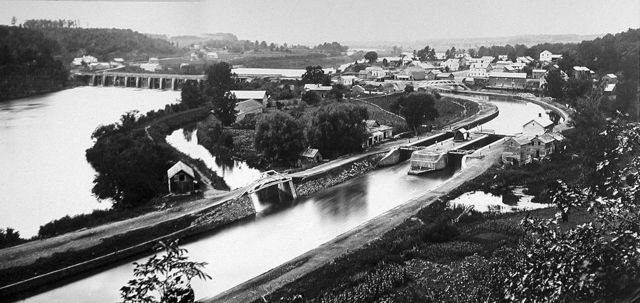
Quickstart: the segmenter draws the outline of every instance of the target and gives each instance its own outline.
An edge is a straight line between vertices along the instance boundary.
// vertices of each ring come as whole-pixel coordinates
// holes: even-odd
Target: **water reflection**
[[[259,178],[261,173],[258,169],[251,168],[245,162],[234,160],[231,154],[225,153],[220,153],[214,156],[204,147],[198,144],[197,131],[194,127],[193,130],[187,129],[179,129],[166,137],[167,142],[180,151],[195,159],[200,159],[212,170],[222,177],[231,189],[242,187]]]

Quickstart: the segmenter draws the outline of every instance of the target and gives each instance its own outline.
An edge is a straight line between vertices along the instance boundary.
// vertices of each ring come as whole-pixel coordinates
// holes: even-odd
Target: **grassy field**
[[[436,99],[435,107],[440,116],[430,123],[436,128],[441,128],[449,124],[476,113],[479,109],[477,104],[467,100],[447,97],[443,97],[437,101]],[[392,104],[393,104],[404,94],[400,93],[398,94],[367,97],[361,99],[379,106],[387,111],[391,111]],[[464,111],[466,107],[466,114]]]

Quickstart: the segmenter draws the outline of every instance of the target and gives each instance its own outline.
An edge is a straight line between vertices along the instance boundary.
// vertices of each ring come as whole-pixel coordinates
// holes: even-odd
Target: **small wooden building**
[[[323,159],[321,154],[318,149],[314,149],[309,147],[305,150],[299,154],[298,165],[300,167],[308,167],[313,165],[319,162]]]
[[[190,193],[195,191],[197,182],[195,175],[194,170],[186,164],[179,160],[178,162],[168,169],[167,173],[168,181],[169,192],[172,193],[181,194]]]
[[[470,132],[464,128],[461,128],[457,130],[454,135],[454,142],[460,142],[469,140],[470,136]]]

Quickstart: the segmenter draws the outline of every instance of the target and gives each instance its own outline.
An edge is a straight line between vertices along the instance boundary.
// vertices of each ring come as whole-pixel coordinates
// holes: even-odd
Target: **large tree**
[[[365,53],[364,58],[365,59],[372,63],[376,62],[378,58],[378,56],[377,52],[373,51],[368,51],[370,52]]]
[[[564,97],[564,87],[566,82],[563,77],[561,70],[557,69],[553,69],[548,72],[546,76],[545,75],[546,84],[544,88],[545,94],[551,97],[556,99],[560,99]]]
[[[417,135],[419,127],[428,121],[431,121],[440,115],[435,107],[435,98],[433,95],[426,93],[411,93],[411,94],[403,96],[398,99],[396,107],[398,108],[400,114],[404,117],[409,128],[413,129],[415,134]]]
[[[362,150],[362,144],[367,140],[367,133],[365,127],[365,122],[368,118],[368,113],[365,107],[342,104],[331,104],[326,106],[319,108],[313,113],[309,121],[307,121],[306,134],[308,140],[311,146],[319,149],[323,156],[331,157]]]
[[[292,163],[297,159],[298,155],[306,146],[303,127],[296,119],[285,113],[278,111],[274,113],[263,115],[257,123],[254,144],[257,150],[263,154],[267,158],[273,161],[282,161]]]
[[[201,106],[206,102],[203,95],[199,84],[195,81],[191,81],[187,80],[183,86],[181,92],[181,103],[186,105],[189,108],[193,108]]]
[[[315,84],[330,85],[331,81],[330,76],[326,75],[323,70],[321,66],[317,65],[315,66],[307,66],[306,71],[302,76],[301,80],[303,84]]]
[[[235,105],[236,107],[236,97],[229,91],[235,88],[235,83],[230,65],[225,62],[221,62],[215,64],[207,69],[206,95],[210,98],[213,111],[216,116],[225,126],[230,125],[235,122],[236,114]]]

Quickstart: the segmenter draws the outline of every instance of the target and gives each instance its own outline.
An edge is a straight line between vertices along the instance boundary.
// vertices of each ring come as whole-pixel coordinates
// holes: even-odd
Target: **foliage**
[[[322,99],[320,95],[313,91],[306,91],[302,96],[301,100],[310,105],[314,105],[320,102]]]
[[[256,125],[255,146],[258,151],[264,154],[265,158],[278,161],[293,162],[298,159],[298,154],[303,151],[306,146],[303,129],[303,126],[296,120],[288,114],[281,112],[275,112],[275,113],[263,115]]]
[[[173,158],[171,151],[168,147],[157,144],[147,137],[144,130],[131,131],[136,122],[134,114],[130,112],[122,116],[121,121],[113,125],[101,126],[92,134],[92,138],[96,140],[94,145],[86,151],[86,159],[98,173],[95,178],[92,193],[99,199],[113,199],[115,208],[127,208],[140,205],[160,193],[166,192],[165,172]]]
[[[566,81],[564,79],[559,69],[554,69],[549,71],[545,77],[546,81],[546,85],[544,88],[545,94],[551,97],[556,99],[560,99],[564,97],[564,89]]]
[[[337,293],[326,294],[321,297],[320,302],[324,303],[357,302],[373,302],[377,299],[390,292],[396,287],[403,284],[407,281],[407,276],[404,268],[396,264],[381,264],[371,272],[366,274],[361,278],[354,282],[357,284],[341,292]]]
[[[204,262],[198,262],[188,261],[187,250],[179,247],[176,240],[167,244],[160,242],[157,250],[163,250],[164,254],[159,257],[157,254],[151,257],[144,263],[134,263],[134,279],[130,280],[127,284],[120,289],[123,303],[189,303],[195,301],[195,297],[194,292],[190,284],[192,279],[197,278],[204,280],[212,278],[202,270],[207,264]]]
[[[46,37],[38,31],[16,27],[0,26],[0,100],[9,99],[62,88],[66,86],[68,74],[61,61],[55,59],[54,55],[60,48],[59,44],[55,41]]]
[[[254,130],[258,119],[260,115],[253,113],[249,113],[251,114],[246,114],[244,118],[242,120],[235,122],[233,126],[234,128],[250,130]]]
[[[198,81],[186,81],[183,86],[181,92],[181,103],[185,104],[189,108],[195,108],[204,105],[205,101],[201,88],[197,82]]]
[[[21,238],[19,232],[9,227],[5,229],[0,228],[0,248],[3,248],[17,245],[22,243],[26,241],[26,240]]]
[[[119,57],[129,60],[146,60],[150,57],[167,56],[180,54],[181,50],[165,40],[156,38],[152,38],[137,32],[127,29],[85,28],[79,28],[73,23],[71,27],[65,26],[50,26],[46,25],[57,23],[60,21],[38,20],[26,20],[22,26],[29,27],[33,22],[33,29],[40,31],[48,38],[58,42],[60,46],[60,50],[56,54],[61,56],[63,62],[70,62],[72,58],[84,55],[91,55],[103,61],[107,61]]]
[[[318,108],[307,121],[306,136],[311,146],[319,150],[324,157],[332,157],[348,153],[362,150],[362,145],[367,138],[365,126],[365,122],[368,118],[368,114],[366,108],[359,106],[355,106],[343,104],[332,104]]]
[[[436,60],[435,54],[435,50],[434,48],[430,48],[428,45],[424,48],[422,49],[417,51],[417,55],[420,60],[421,61],[425,61],[429,60],[431,61]]]
[[[301,83],[306,84],[315,84],[330,85],[331,81],[330,76],[325,74],[321,66],[318,65],[314,66],[307,66],[306,71],[302,76]]]
[[[412,85],[406,85],[404,91],[406,93],[410,93],[415,92],[414,86]]]
[[[378,56],[377,52],[373,51],[368,51],[370,52],[365,53],[364,58],[365,59],[371,63],[377,62]]]
[[[399,108],[399,112],[405,119],[409,128],[413,129],[417,136],[417,128],[428,121],[431,121],[438,117],[438,112],[435,108],[435,100],[433,95],[424,93],[413,93],[406,96],[400,97],[397,102],[397,107]]]
[[[229,150],[233,148],[233,136],[228,131],[224,129],[220,121],[211,115],[197,124],[197,129],[198,143],[206,148],[215,156],[228,154]]]
[[[235,88],[235,84],[231,70],[231,66],[225,62],[221,62],[215,64],[207,69],[207,79],[205,91],[206,96],[210,98],[214,113],[224,126],[232,125],[236,118],[236,112],[235,108],[236,104],[236,97],[229,91]]]
[[[336,99],[337,101],[341,101],[344,97],[349,91],[347,87],[342,84],[337,84],[333,85],[331,90],[328,93],[328,97]]]
[[[336,42],[329,43],[325,42],[314,47],[314,50],[318,50],[323,52],[327,52],[334,55],[337,55],[348,50],[348,48],[349,47],[340,45],[340,43]]]

